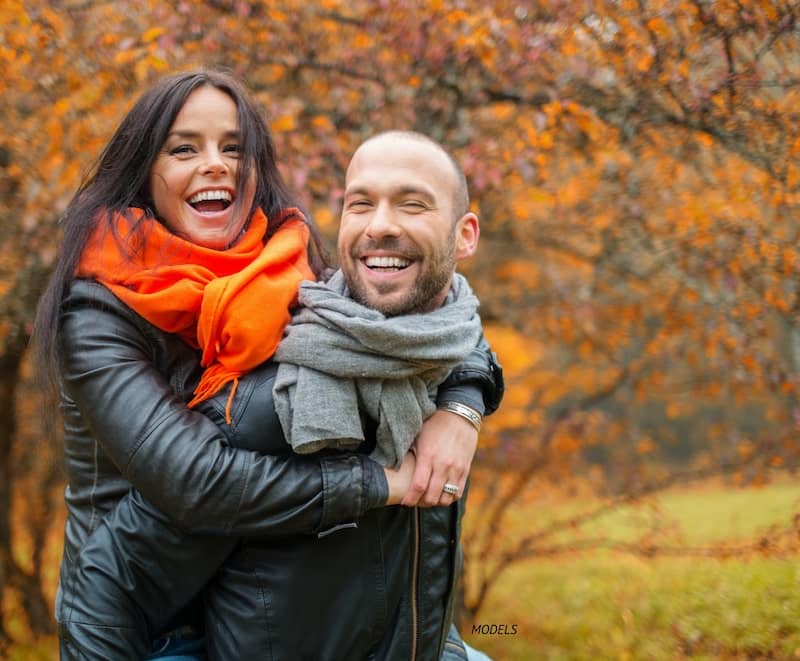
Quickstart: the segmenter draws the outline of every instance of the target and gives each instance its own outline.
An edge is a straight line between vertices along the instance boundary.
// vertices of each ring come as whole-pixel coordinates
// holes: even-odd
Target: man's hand
[[[462,495],[477,446],[478,432],[469,422],[460,416],[446,411],[436,411],[423,425],[415,441],[416,465],[410,487],[402,500],[402,504],[408,506],[426,506],[449,505]],[[457,494],[452,495],[443,491],[445,484],[455,485],[458,489]]]

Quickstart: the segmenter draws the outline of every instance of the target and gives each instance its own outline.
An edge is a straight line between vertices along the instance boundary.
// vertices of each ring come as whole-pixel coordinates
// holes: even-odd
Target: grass
[[[641,660],[710,659],[800,659],[800,563],[797,557],[765,557],[757,554],[737,559],[717,559],[705,557],[659,557],[647,559],[605,551],[526,561],[514,566],[501,577],[479,617],[479,623],[516,624],[517,635],[487,635],[464,630],[465,639],[498,661],[620,659]],[[666,494],[656,503],[660,518],[681,524],[673,536],[686,545],[733,543],[754,539],[769,526],[790,521],[793,513],[800,511],[800,484],[782,483],[762,488],[735,489],[718,486]],[[628,540],[641,533],[642,510],[630,508],[607,515],[593,524],[592,535],[602,531],[615,539]],[[549,513],[575,512],[575,502],[549,503]]]
[[[793,658],[800,653],[800,573],[796,561],[761,559],[742,561],[651,560],[646,562],[608,556],[526,563],[508,574],[486,607],[493,621],[517,624],[518,635],[507,637],[465,634],[470,642],[499,661],[505,659],[614,659]]]

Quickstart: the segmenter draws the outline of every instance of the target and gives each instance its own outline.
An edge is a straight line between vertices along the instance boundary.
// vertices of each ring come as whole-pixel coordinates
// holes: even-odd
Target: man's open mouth
[[[408,259],[400,257],[378,256],[371,256],[363,259],[363,263],[371,270],[388,272],[402,270],[408,267],[412,262]]]

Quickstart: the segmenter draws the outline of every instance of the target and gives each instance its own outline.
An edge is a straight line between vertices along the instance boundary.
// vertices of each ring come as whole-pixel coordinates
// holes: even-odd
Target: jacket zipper
[[[419,508],[415,508],[415,512],[413,530],[413,555],[411,585],[412,634],[412,640],[411,661],[415,661],[417,655],[418,637],[418,587],[420,555],[420,529],[421,525]]]

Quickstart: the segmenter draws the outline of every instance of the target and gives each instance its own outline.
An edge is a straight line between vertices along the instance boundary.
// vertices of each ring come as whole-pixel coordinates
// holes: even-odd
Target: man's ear
[[[455,231],[455,257],[457,261],[470,257],[476,252],[480,231],[478,218],[473,212],[468,212],[457,221]]]

